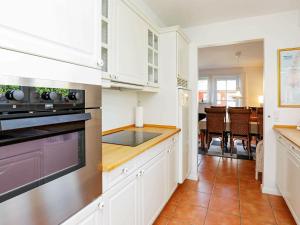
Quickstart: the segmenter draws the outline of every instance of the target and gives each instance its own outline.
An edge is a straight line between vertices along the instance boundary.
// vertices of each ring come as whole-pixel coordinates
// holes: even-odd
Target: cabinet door
[[[279,136],[277,140],[277,154],[276,158],[277,162],[276,177],[276,182],[278,187],[280,191],[283,196],[286,196],[286,173],[286,166],[288,146],[282,142],[282,137]]]
[[[115,32],[116,38],[116,50],[117,48],[116,56],[117,80],[123,82],[145,85],[147,76],[147,23],[141,18],[132,10],[129,7],[123,0],[118,0],[116,7],[117,13],[117,19],[116,24],[117,24]]]
[[[177,34],[177,72],[179,77],[184,79],[187,80],[189,75],[188,72],[189,69],[187,68],[189,67],[188,63],[189,53],[189,49],[188,42],[179,34]]]
[[[79,223],[77,224],[80,225],[99,225],[103,224],[99,222],[99,216],[98,211],[96,211],[90,215],[82,221]]]
[[[141,214],[142,218],[141,221],[141,225],[151,225],[154,221],[160,212],[166,200],[165,195],[166,188],[167,184],[166,179],[166,158],[164,153],[162,153],[156,157],[149,162],[142,170],[141,183],[141,210],[142,210]]]
[[[294,215],[298,216],[296,221],[300,221],[300,194],[299,196],[300,184],[299,176],[300,172],[300,157],[295,154],[292,149],[288,149],[287,152],[287,168],[286,181],[287,179],[286,186],[286,199],[294,212]],[[295,150],[298,151],[300,150]]]
[[[169,146],[167,152],[167,161],[168,159],[167,168],[167,182],[168,180],[167,189],[167,197],[170,198],[177,186],[178,182],[177,177],[178,179],[177,170],[177,157],[178,159],[177,153],[178,145],[177,147],[177,142]]]
[[[100,55],[100,26],[99,22],[101,6],[100,0],[42,0],[25,0],[27,1],[13,0],[7,1],[1,0],[0,9],[0,25],[1,47],[7,48],[43,56],[70,62],[83,65],[96,66],[96,62]]]
[[[104,225],[140,225],[137,218],[138,216],[138,202],[139,204],[138,197],[138,180],[135,174],[127,179],[119,185],[114,188],[109,190],[104,196]]]

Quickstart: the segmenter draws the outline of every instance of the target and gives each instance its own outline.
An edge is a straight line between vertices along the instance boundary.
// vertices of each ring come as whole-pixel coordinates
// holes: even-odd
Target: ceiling
[[[229,20],[246,17],[250,17],[292,10],[299,8],[299,0],[143,0],[157,15],[167,26],[178,25],[185,27]]]
[[[198,50],[198,65],[200,70],[211,69],[229,68],[244,67],[254,67],[263,66],[264,59],[263,46],[263,41],[257,41],[253,42],[239,44],[213,47],[202,48]],[[240,57],[235,56],[240,52]]]

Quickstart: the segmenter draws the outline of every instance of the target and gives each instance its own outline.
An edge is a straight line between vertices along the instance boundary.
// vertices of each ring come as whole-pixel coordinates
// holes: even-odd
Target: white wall
[[[263,191],[269,193],[278,193],[275,182],[275,177],[276,167],[275,163],[276,159],[275,150],[275,134],[272,128],[274,124],[296,124],[300,118],[300,109],[288,109],[278,108],[277,103],[277,49],[281,48],[300,47],[300,37],[299,14],[298,10],[284,13],[255,17],[235,20],[207,25],[188,28],[184,30],[192,41],[190,48],[190,69],[192,78],[197,79],[197,69],[197,52],[199,47],[215,46],[245,42],[251,40],[264,40],[264,80],[265,112],[265,124],[264,128],[265,154]],[[193,128],[194,132],[198,129],[196,124]],[[194,102],[193,108],[197,108],[197,103]],[[195,143],[197,140],[197,136],[193,135]]]
[[[103,89],[102,94],[102,105],[103,109],[102,114],[102,130],[104,131],[132,124],[134,124],[135,108],[137,104],[137,93],[130,91],[121,91],[115,90]]]

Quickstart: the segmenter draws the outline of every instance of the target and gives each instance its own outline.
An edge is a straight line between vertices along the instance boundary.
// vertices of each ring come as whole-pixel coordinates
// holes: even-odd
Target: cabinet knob
[[[97,62],[97,66],[100,67],[101,67],[105,64],[104,63],[102,59],[99,59]]]
[[[128,168],[123,168],[122,173],[124,174],[128,174],[129,171]]]
[[[104,207],[104,202],[100,202],[98,205],[99,210],[100,209],[103,209]]]
[[[141,172],[141,175],[144,175],[145,171],[143,169]]]
[[[171,149],[167,149],[169,150],[166,152],[170,153],[171,151]]]

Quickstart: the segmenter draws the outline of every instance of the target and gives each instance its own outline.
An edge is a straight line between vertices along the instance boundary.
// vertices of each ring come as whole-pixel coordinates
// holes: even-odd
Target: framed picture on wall
[[[279,107],[300,107],[300,48],[291,48],[287,49],[278,49],[278,86],[279,90],[278,101]]]

